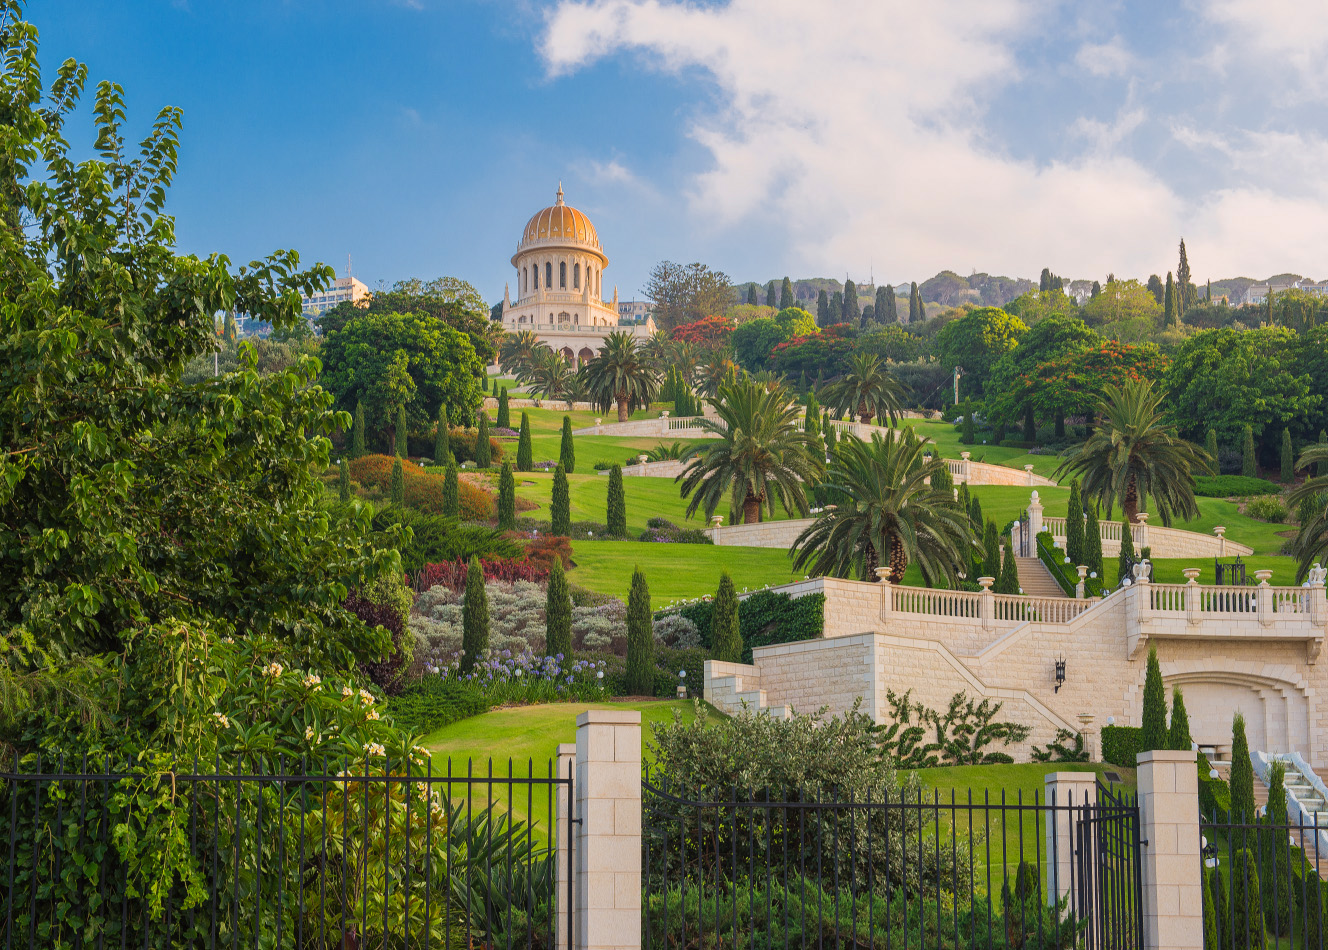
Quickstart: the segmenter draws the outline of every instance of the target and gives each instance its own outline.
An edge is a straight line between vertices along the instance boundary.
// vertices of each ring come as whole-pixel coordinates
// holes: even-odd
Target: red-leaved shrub
[[[480,559],[481,566],[486,581],[500,581],[509,582],[522,581],[543,582],[547,580],[549,570],[548,566],[534,563],[525,558]],[[467,561],[457,560],[429,564],[411,576],[412,585],[416,591],[423,592],[434,586],[445,586],[455,590],[462,590],[466,584],[468,565]]]
[[[554,558],[561,559],[564,569],[571,566],[572,545],[567,537],[552,535],[542,535],[531,539],[510,531],[507,536],[525,544],[526,558],[533,563],[542,566],[546,571],[551,569]]]

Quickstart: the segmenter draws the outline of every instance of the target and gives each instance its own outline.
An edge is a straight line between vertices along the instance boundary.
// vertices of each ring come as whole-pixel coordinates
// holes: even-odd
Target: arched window
[[[553,283],[552,272],[552,266],[551,262],[546,262],[545,267],[545,279],[546,289],[551,288]]]
[[[567,285],[567,270],[565,262],[560,262],[560,267],[559,272],[560,276],[559,283],[560,289],[566,289]]]
[[[573,285],[574,289],[580,289],[581,283],[581,270],[579,262],[574,264],[573,275]]]
[[[538,265],[531,269],[533,270],[534,287],[535,291],[539,289],[539,272]]]
[[[528,293],[528,268],[522,268],[522,289],[521,291],[523,295]]]

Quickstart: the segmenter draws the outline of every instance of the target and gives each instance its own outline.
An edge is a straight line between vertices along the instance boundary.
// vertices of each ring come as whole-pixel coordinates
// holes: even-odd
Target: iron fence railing
[[[353,763],[269,761],[246,758],[199,771],[196,763],[182,771],[79,760],[76,769],[60,758],[8,763],[0,783],[0,948],[281,948],[359,950],[398,948],[551,948],[565,946],[572,920],[572,844],[555,840],[560,815],[570,822],[572,775],[558,775],[554,764],[499,768],[436,764],[418,753],[400,762],[378,757]]]

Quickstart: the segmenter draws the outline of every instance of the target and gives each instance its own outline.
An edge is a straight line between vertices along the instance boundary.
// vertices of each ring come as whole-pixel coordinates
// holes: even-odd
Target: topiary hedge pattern
[[[1122,767],[1134,769],[1137,765],[1137,756],[1142,748],[1143,737],[1141,728],[1115,725],[1106,725],[1101,731],[1103,761]]]

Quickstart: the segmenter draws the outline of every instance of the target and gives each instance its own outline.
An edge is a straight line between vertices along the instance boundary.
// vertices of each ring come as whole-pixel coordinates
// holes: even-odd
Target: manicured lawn
[[[970,451],[972,460],[1002,465],[1022,470],[1025,464],[1034,464],[1034,473],[1048,477],[1054,477],[1054,472],[1062,461],[1057,455],[1030,455],[1023,449],[983,444],[982,439],[991,437],[993,433],[978,433],[977,441],[972,446],[960,443],[960,432],[954,425],[937,421],[903,420],[902,425],[911,425],[917,434],[925,437],[937,445],[943,457],[957,459],[963,451]]]
[[[1152,563],[1154,567],[1153,580],[1159,583],[1187,583],[1182,570],[1188,567],[1198,567],[1202,570],[1198,580],[1200,584],[1213,584],[1215,579],[1215,573],[1213,559],[1176,558],[1172,559],[1154,559]],[[1295,584],[1296,560],[1292,557],[1255,555],[1241,558],[1241,562],[1246,565],[1246,577],[1249,584],[1255,584],[1254,571],[1263,569],[1272,570],[1273,575],[1269,583],[1275,586],[1291,586]],[[1111,580],[1115,580],[1117,559],[1111,558],[1104,561],[1104,568],[1109,574]],[[1221,558],[1224,564],[1232,563],[1234,557]]]
[[[679,496],[679,486],[671,479],[647,477],[627,477],[623,479],[626,502],[628,531],[635,535],[646,529],[646,520],[652,517],[663,517],[681,526],[704,527],[703,511],[689,525],[685,516],[687,500]],[[602,523],[606,522],[608,475],[599,473],[577,474],[568,476],[572,521],[588,520]],[[539,504],[539,509],[527,513],[529,517],[546,520],[550,518],[549,505],[551,501],[553,474],[537,472],[517,474],[517,496]]]
[[[593,590],[627,599],[634,567],[640,567],[649,582],[653,609],[660,609],[674,602],[714,594],[721,570],[728,570],[739,591],[789,583],[803,575],[794,576],[791,562],[783,549],[625,541],[578,541],[574,539],[572,556],[576,566],[568,573],[571,581]]]

